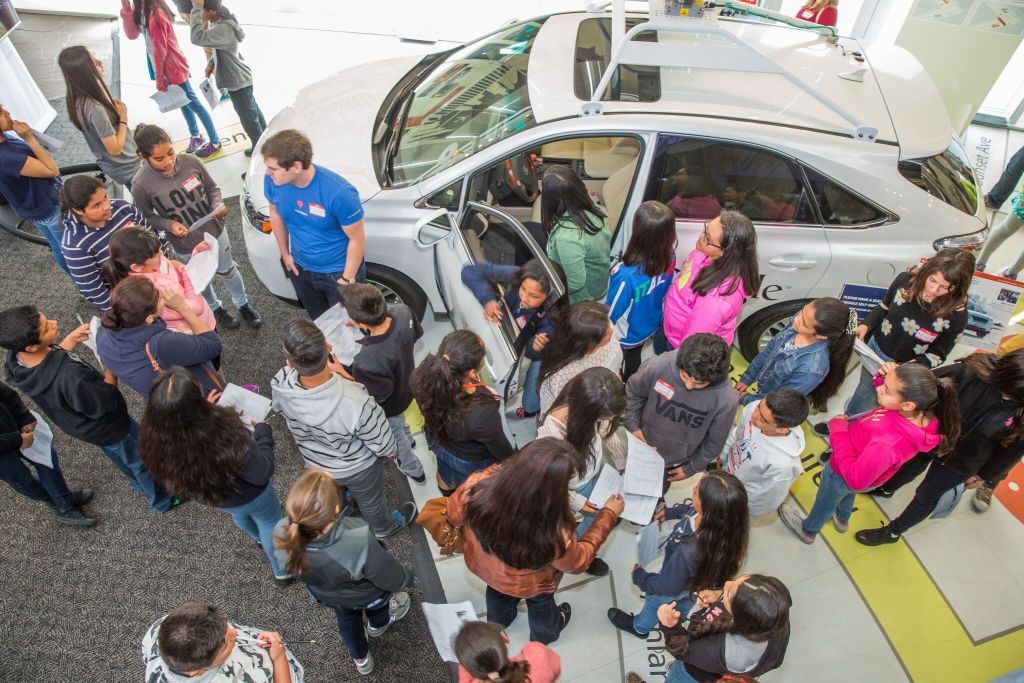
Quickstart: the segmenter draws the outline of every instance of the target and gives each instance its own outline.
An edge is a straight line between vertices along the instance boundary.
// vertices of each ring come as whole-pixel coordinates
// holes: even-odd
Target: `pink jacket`
[[[944,438],[938,433],[939,423],[935,418],[924,428],[919,427],[895,411],[879,407],[851,423],[841,418],[834,418],[829,423],[829,435],[832,452],[830,464],[833,469],[853,491],[864,491],[883,485],[906,462],[919,452],[928,452],[934,449]]]
[[[747,295],[741,282],[732,293],[726,294],[733,280],[727,280],[704,296],[700,296],[691,287],[701,270],[713,262],[702,252],[694,248],[689,254],[669,287],[664,306],[664,329],[666,337],[673,347],[677,347],[687,337],[702,332],[715,334],[731,344],[733,340],[738,316]]]
[[[178,44],[173,27],[173,21],[161,9],[155,9],[150,16],[149,24],[146,30],[148,37],[147,49],[149,50],[156,81],[156,86],[159,91],[166,91],[169,84],[180,84],[189,79],[189,69],[187,61]],[[137,39],[142,33],[141,27],[135,24],[131,7],[122,6],[121,16],[125,34],[131,40]]]
[[[179,292],[188,304],[194,314],[212,327],[215,326],[215,318],[209,306],[203,297],[195,292],[192,284],[181,262],[168,260],[165,256],[161,255],[159,272],[133,273],[129,277],[147,277],[158,289],[165,288]],[[191,334],[191,327],[181,318],[180,314],[169,307],[165,307],[160,316],[170,329]]]

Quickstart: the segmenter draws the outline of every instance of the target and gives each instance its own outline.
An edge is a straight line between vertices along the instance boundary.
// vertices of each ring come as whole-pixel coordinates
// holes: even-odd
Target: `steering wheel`
[[[533,203],[538,195],[537,163],[531,153],[527,152],[511,158],[505,161],[505,178],[513,194],[529,204]]]

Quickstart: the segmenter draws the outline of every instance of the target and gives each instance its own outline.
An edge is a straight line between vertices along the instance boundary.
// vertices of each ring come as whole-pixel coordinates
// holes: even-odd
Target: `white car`
[[[460,278],[461,267],[482,259],[509,264],[546,256],[527,224],[539,220],[538,163],[572,165],[609,214],[613,258],[622,253],[630,235],[630,218],[641,201],[658,198],[676,211],[680,260],[691,250],[704,223],[724,207],[740,208],[756,222],[761,273],[761,289],[745,305],[736,343],[748,358],[810,298],[838,295],[846,283],[886,287],[897,273],[943,246],[979,246],[987,234],[978,184],[933,82],[909,52],[895,46],[862,46],[846,38],[836,44],[806,30],[734,20],[665,20],[644,26],[645,16],[628,16],[634,37],[613,62],[611,14],[582,12],[551,15],[512,25],[456,49],[419,58],[397,58],[348,69],[302,90],[293,105],[274,118],[267,132],[296,127],[311,136],[316,162],[340,173],[356,186],[365,205],[368,278],[422,315],[428,302],[436,314],[448,313],[457,327],[473,329],[486,339],[488,374],[507,394],[515,388],[515,368],[521,348],[511,327],[490,324]],[[262,158],[254,154],[243,198],[246,246],[259,279],[278,297],[295,299],[266,222]],[[603,73],[608,87],[603,97],[591,98]]]

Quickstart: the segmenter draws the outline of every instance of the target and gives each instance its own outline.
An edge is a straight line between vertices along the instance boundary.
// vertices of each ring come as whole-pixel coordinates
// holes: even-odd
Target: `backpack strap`
[[[147,341],[144,348],[147,356],[152,366],[155,373],[159,373],[163,371],[161,367],[151,352],[150,347],[149,341]]]
[[[204,369],[218,391],[224,391],[224,385],[222,379],[206,364],[204,364]],[[145,345],[145,351],[155,373],[161,373],[163,370],[160,365],[151,352],[149,341],[147,341]]]

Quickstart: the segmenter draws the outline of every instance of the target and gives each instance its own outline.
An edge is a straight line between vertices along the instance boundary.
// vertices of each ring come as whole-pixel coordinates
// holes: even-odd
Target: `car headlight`
[[[939,251],[945,248],[967,248],[975,251],[980,249],[987,239],[989,231],[988,226],[978,231],[961,235],[949,236],[937,239],[933,243],[933,247],[935,251]]]
[[[265,233],[271,233],[271,228],[268,214],[256,209],[251,200],[248,194],[244,194],[243,207],[251,225]]]

